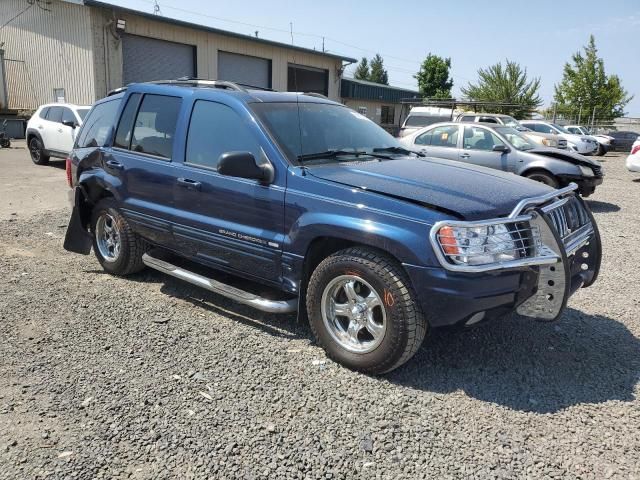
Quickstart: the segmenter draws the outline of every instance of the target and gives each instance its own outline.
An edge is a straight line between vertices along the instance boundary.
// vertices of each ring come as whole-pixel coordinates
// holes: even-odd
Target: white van
[[[456,112],[451,109],[447,108],[423,106],[417,106],[412,108],[400,129],[398,136],[401,137],[405,136],[417,130],[435,123],[451,121],[456,116]]]

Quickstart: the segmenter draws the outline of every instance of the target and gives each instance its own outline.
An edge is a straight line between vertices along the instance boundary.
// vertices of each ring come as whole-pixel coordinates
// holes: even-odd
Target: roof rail
[[[322,94],[315,92],[304,92],[301,94],[308,96],[310,96],[324,99],[328,99],[328,97]]]
[[[177,79],[161,80],[146,82],[144,83],[166,85],[183,85],[198,86],[214,88],[219,88],[237,91],[246,92],[246,89],[239,84],[233,82],[216,80],[201,79],[189,77],[181,77]]]
[[[114,89],[110,90],[107,94],[107,98],[109,96],[115,95],[124,91],[127,89],[127,86],[123,86],[125,87],[121,87]]]

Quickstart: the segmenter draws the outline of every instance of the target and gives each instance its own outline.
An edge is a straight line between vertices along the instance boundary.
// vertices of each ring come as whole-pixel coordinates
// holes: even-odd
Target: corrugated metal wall
[[[84,6],[53,0],[44,9],[35,4],[30,4],[25,0],[0,0],[0,24],[4,24],[19,13],[25,11],[5,26],[0,32],[0,42],[4,42],[4,46],[7,72],[8,107],[16,109],[32,109],[43,103],[53,102],[55,88],[64,88],[67,103],[90,104],[95,100],[90,9]]]
[[[218,51],[242,54],[272,60],[272,85],[275,90],[287,91],[287,65],[293,63],[329,70],[329,97],[336,100],[340,99],[340,79],[338,73],[341,64],[340,60],[318,54],[308,53],[210,32],[162,22],[124,12],[117,12],[117,17],[126,20],[126,33],[193,45],[196,46],[197,77],[212,79],[218,79]],[[101,83],[103,78],[109,80],[102,95],[108,90],[122,86],[122,56],[121,43],[112,39],[110,35],[106,35],[108,54],[106,60],[102,48],[95,48],[96,79]],[[97,7],[91,7],[94,32],[111,19],[111,12]]]

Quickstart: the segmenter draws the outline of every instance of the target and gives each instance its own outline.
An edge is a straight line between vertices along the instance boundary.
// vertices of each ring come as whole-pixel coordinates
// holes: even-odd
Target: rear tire
[[[44,165],[48,164],[50,157],[44,153],[44,148],[42,143],[39,138],[34,136],[29,141],[29,150],[31,158],[34,164],[39,165]]]
[[[402,365],[416,353],[426,334],[427,324],[404,270],[396,261],[381,253],[367,248],[355,247],[340,251],[328,257],[320,263],[311,276],[306,301],[310,326],[319,345],[323,347],[329,357],[349,368],[371,374],[386,373]]]
[[[535,171],[529,173],[525,175],[527,179],[528,178],[532,180],[537,181],[556,189],[559,188],[559,183],[557,179],[551,174],[546,172],[540,171]]]
[[[116,207],[116,202],[110,198],[99,201],[92,211],[91,222],[91,230],[93,234],[93,247],[95,255],[105,271],[115,275],[124,276],[138,272],[146,267],[142,261],[142,256],[149,248],[147,243],[133,231],[126,220],[119,212]]]

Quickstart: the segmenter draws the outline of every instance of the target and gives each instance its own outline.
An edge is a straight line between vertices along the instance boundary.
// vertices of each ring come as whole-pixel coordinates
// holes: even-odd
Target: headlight
[[[481,265],[518,259],[518,251],[512,236],[507,227],[503,224],[493,225],[476,227],[444,226],[439,230],[436,237],[445,255],[454,263],[468,265]]]
[[[585,166],[579,165],[579,167],[581,171],[583,176],[589,177],[593,177],[594,175],[593,170],[590,168]]]
[[[551,141],[552,140],[546,139],[548,138],[543,138],[542,140],[542,144],[549,147],[553,145]]]

